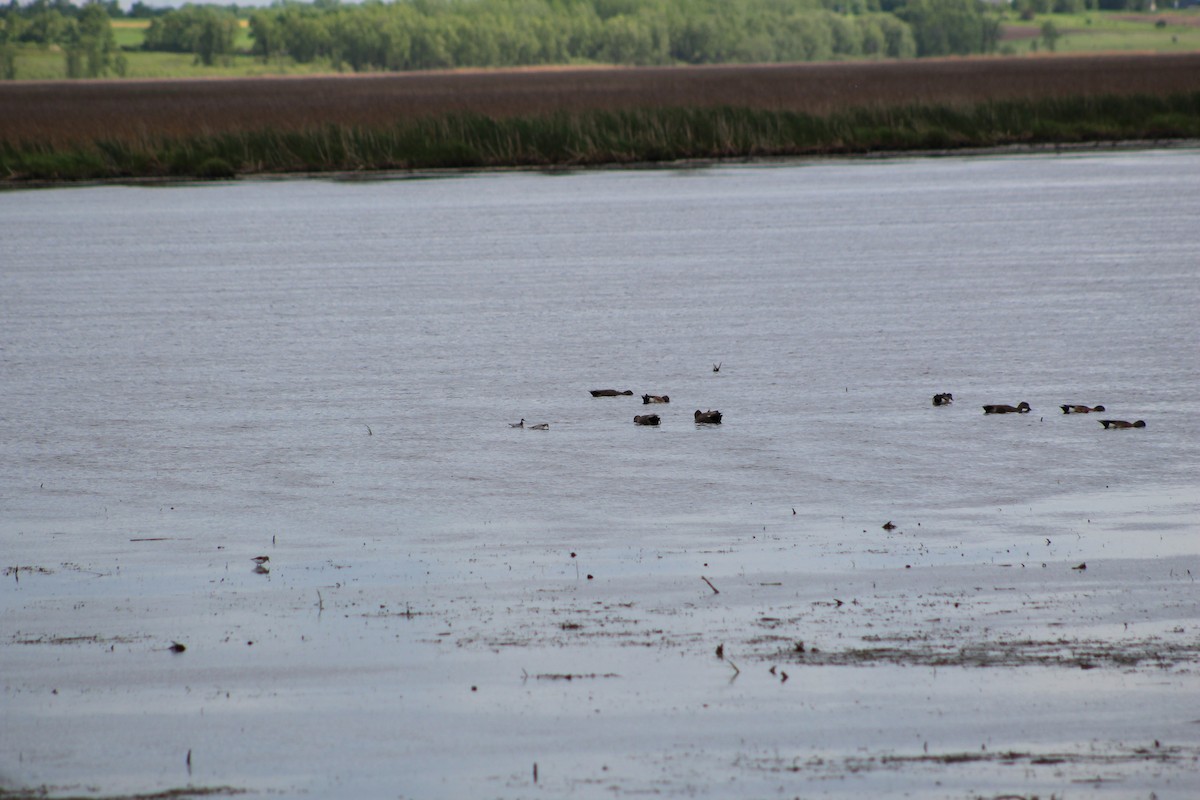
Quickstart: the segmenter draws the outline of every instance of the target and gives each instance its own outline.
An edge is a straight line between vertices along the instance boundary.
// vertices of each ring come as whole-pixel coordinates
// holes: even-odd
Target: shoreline
[[[977,58],[691,67],[468,71],[255,79],[0,83],[0,186],[55,184],[114,178],[218,179],[249,175],[427,172],[487,168],[573,169],[738,161],[763,158],[879,157],[1098,146],[1115,143],[1200,139],[1200,53],[1175,55],[1060,56],[1025,59]]]
[[[839,153],[805,155],[684,159],[666,162],[611,163],[576,165],[530,165],[395,169],[333,170],[329,171],[245,172],[232,177],[209,179],[190,177],[154,176],[48,180],[16,180],[0,178],[0,191],[45,190],[62,188],[199,186],[233,182],[322,180],[352,182],[359,181],[398,181],[489,174],[526,173],[563,173],[597,171],[682,170],[737,166],[783,166],[816,163],[921,159],[1022,156],[1033,155],[1075,155],[1096,152],[1133,152],[1153,150],[1183,150],[1200,148],[1200,138],[1136,140],[1023,144],[954,148],[909,150],[890,150],[861,153]]]

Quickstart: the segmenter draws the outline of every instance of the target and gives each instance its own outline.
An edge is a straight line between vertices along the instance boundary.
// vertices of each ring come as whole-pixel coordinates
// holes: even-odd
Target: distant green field
[[[291,60],[274,60],[267,64],[252,56],[242,55],[230,57],[229,63],[207,66],[197,63],[194,56],[187,54],[152,52],[134,52],[125,54],[128,60],[126,77],[135,78],[200,77],[225,77],[314,74],[335,72],[327,61],[304,64],[298,64]]]
[[[135,48],[140,47],[144,39],[144,32],[149,24],[149,20],[113,20],[111,24],[117,44],[123,48]]]
[[[142,19],[112,20],[114,37],[126,60],[125,78],[220,77],[329,73],[335,71],[327,60],[301,65],[290,59],[274,59],[267,65],[248,54],[254,45],[246,19],[242,20],[240,30],[234,44],[239,54],[213,66],[202,66],[192,54],[141,51],[145,32],[151,21]],[[66,63],[61,48],[24,45],[17,48],[16,66],[17,78],[25,80],[53,80],[66,78]]]
[[[142,19],[120,19],[111,22],[118,46],[133,48],[140,47],[144,40],[144,33],[150,24],[150,20]],[[249,51],[253,46],[253,40],[250,33],[248,20],[239,20],[239,32],[234,41],[234,49]]]
[[[1200,51],[1200,8],[1183,11],[1167,11],[1159,13],[1103,12],[1094,11],[1076,14],[1039,15],[1027,20],[1021,20],[1014,10],[1003,15],[1002,53],[1016,56],[1049,52],[1040,30],[1045,22],[1052,22],[1059,32],[1054,51],[1060,53],[1146,52],[1173,53]],[[235,45],[240,54],[210,67],[201,66],[191,54],[140,51],[149,20],[113,20],[114,35],[126,59],[125,76],[133,78],[220,77],[326,73],[334,71],[329,61],[299,64],[288,58],[274,60],[267,65],[247,54],[253,46],[247,21],[243,20]],[[16,74],[19,79],[45,80],[66,78],[65,58],[59,48],[25,45],[17,48]]]
[[[134,51],[125,51],[126,67],[124,77],[133,78],[243,77],[273,75],[291,75],[327,73],[336,71],[328,61],[298,64],[290,59],[275,59],[265,65],[260,59],[247,55],[232,56],[227,62],[205,67],[191,54]],[[24,80],[57,80],[66,78],[66,60],[59,47],[42,48],[33,45],[19,48],[16,60],[17,78]]]
[[[1058,53],[1146,52],[1167,53],[1191,52],[1200,50],[1200,8],[1186,11],[1171,11],[1159,13],[1105,12],[1087,12],[1076,14],[1056,14],[1038,15],[1030,20],[1020,20],[1014,12],[1006,14],[1002,44],[1016,54],[1024,54],[1032,51],[1046,52],[1045,42],[1041,40],[1041,29],[1045,22],[1052,22],[1060,34],[1054,49]]]

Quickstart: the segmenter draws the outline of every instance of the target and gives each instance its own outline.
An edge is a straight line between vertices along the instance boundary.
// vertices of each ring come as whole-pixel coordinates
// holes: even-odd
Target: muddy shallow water
[[[214,186],[68,189],[0,195],[7,258],[0,267],[0,536],[1,787],[102,795],[198,790],[278,796],[520,797],[1031,796],[1193,797],[1200,789],[1200,675],[1200,400],[1200,309],[1199,154],[1155,151],[1090,155],[843,162],[620,173],[468,175],[436,180],[244,182]],[[633,425],[643,393],[671,396],[657,429]],[[1144,429],[1104,431],[1096,418],[1146,419]],[[982,404],[1022,402],[1031,414],[984,415]],[[1105,404],[1103,414],[1061,414],[1063,403]],[[695,425],[694,410],[722,410],[722,425]],[[592,398],[596,388],[633,389],[633,396]],[[933,393],[953,392],[953,405],[932,407]]]

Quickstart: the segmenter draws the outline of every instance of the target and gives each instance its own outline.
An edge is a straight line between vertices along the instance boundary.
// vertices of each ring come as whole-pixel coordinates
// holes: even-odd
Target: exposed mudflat
[[[1200,713],[1183,701],[1200,683],[1200,603],[1190,557],[1104,560],[1077,571],[1072,559],[996,565],[878,567],[840,571],[770,570],[764,562],[785,558],[787,538],[804,534],[785,525],[724,551],[647,552],[632,570],[626,553],[455,554],[450,547],[425,556],[432,572],[473,564],[458,580],[405,581],[379,554],[314,561],[282,544],[271,549],[270,573],[255,573],[248,555],[204,555],[194,542],[162,543],[154,565],[148,549],[114,567],[85,570],[38,566],[9,585],[5,661],[7,705],[22,734],[16,762],[44,772],[60,757],[87,781],[46,784],[50,794],[137,795],[146,784],[290,796],[381,791],[395,780],[405,795],[713,796],[791,792],[830,796],[903,792],[932,797],[1047,796],[1085,785],[1088,794],[1188,796],[1200,762]],[[386,754],[405,766],[400,774],[375,762]]]

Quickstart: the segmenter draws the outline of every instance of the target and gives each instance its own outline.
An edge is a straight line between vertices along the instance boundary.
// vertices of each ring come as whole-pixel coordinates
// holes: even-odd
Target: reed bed
[[[568,112],[532,117],[494,118],[468,112],[421,118],[387,127],[329,125],[294,131],[274,129],[174,136],[150,135],[139,141],[106,137],[62,147],[38,142],[0,143],[0,170],[11,180],[79,180],[137,177],[227,178],[244,173],[268,173],[509,167],[560,167],[718,159],[984,147],[1007,145],[1200,137],[1200,92],[1159,97],[1147,95],[1052,98],[1035,101],[996,101],[965,107],[915,105],[899,107],[854,109],[822,116],[798,112],[724,108]]]
[[[161,177],[229,177],[235,174],[518,166],[576,166],[670,161],[1142,139],[1200,138],[1200,55],[1138,57],[946,60],[931,62],[632,70],[553,70],[303,79],[123,82],[21,83],[0,85],[0,178],[10,181]]]

